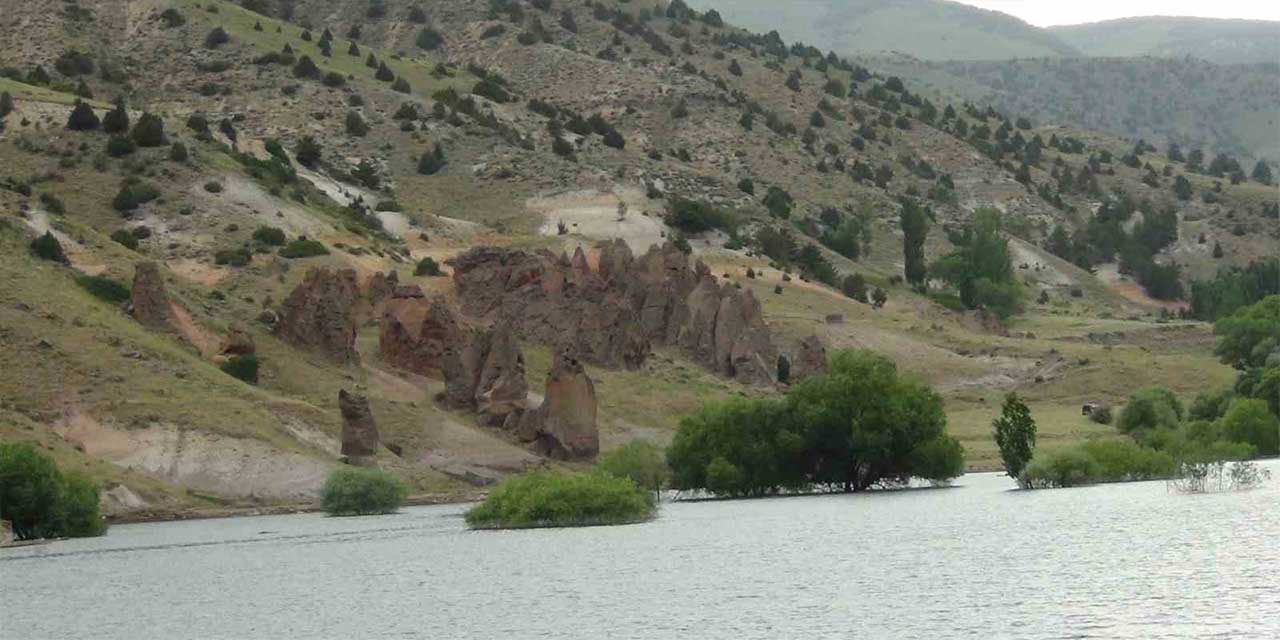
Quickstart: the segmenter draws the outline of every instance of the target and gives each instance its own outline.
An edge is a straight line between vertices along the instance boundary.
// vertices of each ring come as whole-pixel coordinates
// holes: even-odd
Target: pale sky
[[[1280,20],[1280,2],[1272,0],[981,0],[954,0],[965,4],[1011,14],[1033,25],[1047,26],[1093,22],[1128,17],[1157,15],[1164,16],[1192,16],[1199,17]]]

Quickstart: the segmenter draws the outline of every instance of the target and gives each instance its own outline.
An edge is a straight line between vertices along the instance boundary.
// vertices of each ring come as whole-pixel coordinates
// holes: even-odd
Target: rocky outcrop
[[[352,457],[364,457],[376,455],[381,443],[379,434],[366,397],[349,393],[345,390],[339,390],[339,406],[343,421],[341,437],[341,455]]]
[[[442,374],[445,354],[449,347],[465,339],[464,333],[450,307],[440,298],[427,302],[421,295],[405,297],[395,296],[387,302],[383,311],[379,334],[379,349],[382,359],[392,366],[423,375]],[[415,286],[409,293],[420,293]]]
[[[609,367],[639,368],[657,343],[678,346],[691,358],[721,374],[749,383],[766,383],[775,379],[777,354],[754,294],[720,284],[701,261],[693,262],[670,243],[660,248],[655,246],[637,259],[625,243],[620,240],[597,247],[595,264],[580,247],[572,257],[541,251],[478,247],[450,260],[462,313],[483,322],[510,324],[520,336],[551,345],[563,345],[586,360]]]
[[[173,327],[173,313],[159,265],[154,262],[147,261],[136,264],[131,294],[131,315],[141,324],[155,330],[167,330]]]
[[[331,271],[325,268],[312,268],[306,275],[305,280],[293,290],[280,308],[274,330],[284,340],[296,346],[317,351],[337,361],[346,363],[358,361],[355,344],[358,307],[362,299],[354,270]]]
[[[797,350],[791,365],[790,378],[792,382],[798,381],[806,377],[816,375],[825,375],[828,371],[828,363],[825,345],[817,335],[812,335],[799,343]]]
[[[597,400],[593,384],[580,361],[567,350],[557,355],[547,381],[544,401],[538,409],[526,412],[520,417],[517,434],[522,440],[533,443],[534,450],[543,455],[565,460],[592,458],[599,452],[599,435],[597,423]]]
[[[244,356],[254,355],[256,351],[256,344],[252,335],[244,327],[234,326],[229,329],[227,336],[223,340],[219,348],[217,355],[225,357]]]
[[[380,272],[374,274],[367,280],[364,293],[365,297],[371,308],[378,310],[382,304],[391,299],[399,284],[397,272],[391,271],[388,275]]]
[[[482,423],[496,426],[501,425],[513,426],[519,415],[526,407],[528,388],[525,376],[525,362],[510,325],[500,325],[494,328],[473,332],[463,340],[449,343],[442,359],[442,367],[447,389],[440,398],[449,408],[473,410],[480,413]]]

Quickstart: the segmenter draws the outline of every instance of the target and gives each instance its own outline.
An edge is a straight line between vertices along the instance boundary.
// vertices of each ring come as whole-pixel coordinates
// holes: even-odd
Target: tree
[[[1037,426],[1027,405],[1013,392],[1006,397],[1002,410],[1001,416],[993,420],[994,439],[1000,452],[1006,473],[1010,478],[1019,479],[1032,457],[1036,442]]]
[[[14,102],[12,96],[8,91],[0,92],[0,120],[2,120],[14,110]]]
[[[418,47],[428,51],[434,50],[440,47],[444,42],[443,36],[437,31],[428,27],[421,30],[417,36],[416,43]]]
[[[1253,446],[1257,455],[1273,456],[1280,452],[1280,419],[1270,411],[1268,404],[1264,400],[1239,398],[1233,401],[1221,421],[1222,432],[1228,441],[1248,443]]]
[[[434,175],[446,166],[447,162],[443,149],[439,143],[436,143],[431,151],[423,153],[419,160],[418,167],[418,172],[423,175]]]
[[[69,116],[67,124],[67,129],[75,131],[80,131],[95,130],[99,128],[101,123],[91,106],[81,100],[77,99]]]
[[[873,292],[872,297],[873,308],[878,309],[883,308],[887,301],[888,297],[886,292],[880,287],[876,287]]]
[[[974,210],[971,222],[961,234],[952,238],[956,250],[940,259],[929,268],[930,273],[956,287],[965,306],[971,309],[986,308],[1005,318],[1017,311],[1021,303],[1022,290],[1015,278],[1008,244],[1001,231],[1001,216],[998,210],[985,208]]]
[[[728,67],[728,71],[735,76],[742,76],[743,72],[742,68],[738,62],[735,57],[735,59],[731,59],[730,63]]]
[[[1175,178],[1173,191],[1177,198],[1184,201],[1190,200],[1194,193],[1193,187],[1190,182],[1185,176],[1180,175]]]
[[[631,479],[640,488],[656,492],[660,491],[669,481],[670,473],[661,448],[647,440],[634,440],[620,448],[601,455],[597,461],[596,468],[614,477]]]
[[[868,302],[867,291],[867,285],[864,277],[857,273],[846,276],[842,283],[841,290],[847,297],[864,303]]]
[[[925,265],[924,248],[929,228],[929,223],[925,212],[915,200],[904,198],[901,203],[900,223],[904,236],[904,274],[906,281],[912,286],[921,290],[925,285],[927,270]]]
[[[314,79],[320,77],[321,73],[319,68],[309,56],[302,55],[293,69],[293,75],[298,78],[307,79]]]
[[[149,113],[143,113],[135,124],[131,132],[131,137],[138,146],[143,148],[163,146],[168,144],[164,129],[164,124],[161,118]]]
[[[386,82],[390,82],[394,81],[396,76],[392,70],[387,66],[385,62],[380,62],[375,74],[375,79]]]
[[[776,186],[770,186],[767,191],[763,201],[764,204],[774,218],[785,219],[790,217],[793,204],[792,196],[786,191]]]
[[[230,41],[228,33],[220,26],[216,27],[207,34],[204,43],[205,47],[211,49],[215,49]]]
[[[1240,308],[1231,315],[1219,319],[1215,324],[1215,335],[1219,338],[1214,352],[1223,362],[1241,370],[1266,366],[1271,354],[1280,349],[1280,295],[1271,295],[1252,305]]]
[[[0,442],[0,519],[11,522],[16,537],[21,540],[60,536],[80,537],[101,535],[107,529],[98,512],[98,489],[92,482],[78,474],[62,474],[52,460],[26,442]]]
[[[114,104],[114,108],[106,113],[102,119],[102,124],[104,132],[111,134],[121,134],[127,132],[130,127],[130,122],[124,97],[120,96],[116,100]]]
[[[1131,394],[1124,408],[1119,415],[1118,428],[1125,433],[1135,433],[1160,428],[1176,429],[1183,418],[1184,412],[1183,406],[1175,394],[1164,388],[1147,388]]]
[[[1265,160],[1258,160],[1253,169],[1251,176],[1253,180],[1265,185],[1271,185],[1273,178],[1272,172],[1270,167]],[[0,117],[3,113],[3,108],[0,106]]]
[[[322,150],[319,144],[313,136],[307,135],[299,139],[295,152],[295,157],[298,162],[304,166],[310,168],[314,168],[322,157]]]

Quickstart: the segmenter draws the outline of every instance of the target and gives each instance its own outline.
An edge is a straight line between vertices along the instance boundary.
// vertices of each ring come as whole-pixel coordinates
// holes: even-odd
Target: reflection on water
[[[625,527],[499,532],[466,532],[459,506],[409,508],[394,517],[340,518],[306,515],[115,526],[106,537],[0,551],[0,638],[585,638],[734,638],[1271,638],[1280,635],[1280,480],[1245,494],[1175,495],[1158,482],[1039,492],[1014,492],[1007,477],[968,475],[953,489],[665,505],[657,521]]]

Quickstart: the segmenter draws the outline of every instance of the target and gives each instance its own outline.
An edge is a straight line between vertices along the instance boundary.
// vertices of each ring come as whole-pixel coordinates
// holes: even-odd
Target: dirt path
[[[559,224],[563,222],[569,234],[596,240],[624,239],[636,254],[644,253],[651,245],[664,243],[666,227],[657,211],[647,211],[648,201],[643,192],[633,188],[625,188],[610,192],[584,190],[558,193],[526,200],[526,209],[544,219],[538,233],[547,236],[559,236]],[[619,203],[626,205],[626,215],[619,217]]]

